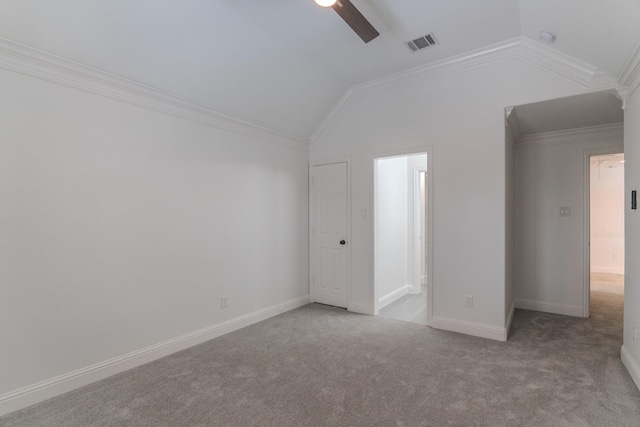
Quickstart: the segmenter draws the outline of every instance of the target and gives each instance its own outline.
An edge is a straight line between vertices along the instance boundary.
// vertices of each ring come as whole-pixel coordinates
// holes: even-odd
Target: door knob
[[[339,243],[341,244],[339,245],[345,245],[346,243],[346,241],[345,240],[341,240]]]

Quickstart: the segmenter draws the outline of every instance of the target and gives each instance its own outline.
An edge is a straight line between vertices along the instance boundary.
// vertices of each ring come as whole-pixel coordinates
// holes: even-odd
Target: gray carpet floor
[[[359,315],[320,305],[308,305],[143,366],[0,418],[1,427],[32,426],[399,426],[640,426],[640,394],[620,361],[622,321],[622,296],[605,289],[592,291],[592,318],[584,319],[519,310],[515,314],[509,341],[504,343],[430,329],[420,325],[377,317]]]

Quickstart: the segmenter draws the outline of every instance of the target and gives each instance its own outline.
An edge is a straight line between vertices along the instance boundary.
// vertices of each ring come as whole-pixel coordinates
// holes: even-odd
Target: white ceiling
[[[622,101],[609,91],[585,94],[519,106],[514,108],[520,136],[549,132],[620,123],[624,121],[624,113],[622,107]]]
[[[581,59],[617,77],[640,41],[640,0],[352,0],[382,35],[365,45],[333,10],[319,7],[311,0],[0,0],[0,37],[38,49],[179,95],[207,106],[299,137],[309,137],[347,89],[359,83],[523,35],[536,40],[541,30],[552,30],[558,39],[551,47]],[[441,44],[414,54],[410,52],[403,42],[434,31]]]

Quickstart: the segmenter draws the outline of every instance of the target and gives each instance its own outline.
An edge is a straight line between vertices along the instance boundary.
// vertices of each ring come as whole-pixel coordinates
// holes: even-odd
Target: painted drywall
[[[2,394],[308,294],[308,153],[264,142],[15,73],[0,70],[0,124],[3,136],[0,142],[0,298],[0,390]],[[220,297],[227,296],[229,307],[222,311]]]
[[[637,335],[640,328],[640,265],[638,261],[640,257],[640,210],[631,210],[630,201],[631,190],[640,191],[640,91],[636,91],[626,102],[624,127],[625,151],[625,283],[624,325],[622,357],[637,386],[640,388],[640,339]],[[636,335],[634,340],[634,330]]]
[[[391,151],[410,150],[420,151],[430,146],[433,151],[430,176],[433,186],[433,205],[429,208],[433,218],[433,268],[432,272],[434,315],[440,322],[439,327],[454,329],[457,325],[469,332],[482,335],[505,333],[505,160],[504,107],[583,93],[584,89],[555,74],[520,59],[513,58],[434,79],[411,75],[410,82],[396,81],[389,85],[362,89],[353,93],[337,119],[318,141],[310,155],[313,162],[347,157],[351,158],[352,196],[352,235],[351,304],[361,307],[374,307],[374,294],[372,278],[375,263],[372,252],[373,230],[370,218],[362,218],[358,213],[373,206],[373,159]],[[465,295],[474,295],[474,308],[465,308]],[[456,324],[443,325],[448,318]]]
[[[506,327],[509,328],[509,319],[515,304],[515,284],[514,279],[515,257],[515,184],[514,182],[515,178],[514,171],[515,165],[514,150],[515,150],[513,137],[509,126],[505,126],[505,300],[505,317]]]
[[[424,203],[420,194],[419,171],[426,171],[428,165],[426,153],[407,156],[407,245],[408,247],[407,252],[408,256],[407,261],[407,282],[410,286],[409,293],[418,294],[421,292],[421,266],[425,263],[423,257],[426,251],[426,240],[421,241],[421,233],[426,227],[426,222],[423,217],[423,226],[420,225],[421,218],[424,216]]]
[[[620,163],[624,157],[618,156],[613,158],[609,156],[603,157],[597,156],[592,158],[590,168],[590,241],[591,261],[590,268],[592,272],[618,274],[624,274],[624,163]],[[606,160],[606,163],[602,163],[602,159]]]
[[[609,132],[593,139],[588,137],[591,132],[584,133],[584,137],[578,138],[566,132],[542,134],[537,137],[533,136],[525,144],[521,138],[516,144],[515,157],[516,184],[515,215],[516,244],[515,251],[515,275],[517,307],[562,314],[580,316],[584,314],[584,300],[586,266],[584,253],[585,243],[585,187],[588,179],[585,153],[603,151],[623,151],[622,125],[618,125]],[[560,216],[560,208],[570,207],[570,216]]]
[[[376,204],[376,254],[377,260],[375,278],[378,294],[378,304],[379,308],[405,294],[408,283],[407,269],[408,259],[408,208],[407,199],[408,191],[407,168],[407,157],[402,157],[377,159]]]

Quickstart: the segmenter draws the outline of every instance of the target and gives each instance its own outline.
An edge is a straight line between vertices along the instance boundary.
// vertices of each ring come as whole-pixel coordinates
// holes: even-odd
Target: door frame
[[[428,226],[422,221],[421,212],[423,208],[422,203],[424,201],[425,219],[429,219],[429,207],[427,199],[423,200],[423,196],[420,192],[421,187],[420,176],[424,171],[427,188],[428,186],[428,166],[426,169],[422,168],[414,167],[412,171],[413,175],[414,188],[413,201],[413,230],[414,230],[412,243],[414,252],[413,253],[413,286],[418,288],[418,292],[412,292],[419,295],[422,287],[422,267],[424,264],[424,257],[428,255],[427,248],[427,242],[422,243],[421,239],[423,233],[428,236],[425,229]],[[428,192],[428,188],[424,190]],[[427,271],[427,277],[429,272]]]
[[[309,214],[308,219],[309,225],[308,229],[309,237],[309,245],[308,249],[309,257],[308,261],[309,269],[308,274],[309,298],[310,304],[315,302],[314,290],[312,285],[313,281],[314,261],[314,247],[315,239],[313,231],[314,211],[315,210],[313,193],[314,167],[342,163],[346,163],[346,200],[346,238],[347,242],[346,253],[346,262],[347,310],[350,310],[351,300],[351,208],[351,157],[345,157],[322,161],[309,162],[308,189]]]
[[[371,212],[371,219],[370,230],[372,238],[371,265],[371,272],[373,291],[372,290],[373,300],[371,303],[371,310],[375,315],[379,315],[378,300],[378,287],[376,281],[376,249],[377,245],[376,228],[376,223],[375,200],[377,188],[377,181],[376,160],[381,158],[400,157],[421,154],[427,154],[427,172],[428,176],[427,183],[427,240],[426,244],[427,258],[427,278],[426,282],[427,294],[427,326],[432,325],[434,304],[433,297],[433,224],[434,220],[433,205],[433,197],[434,193],[433,188],[434,179],[433,156],[433,146],[429,145],[404,149],[400,150],[373,152],[369,162],[370,170],[368,175],[372,177],[370,210]]]
[[[583,198],[584,202],[583,245],[583,317],[589,318],[590,314],[590,269],[591,265],[590,250],[590,219],[591,215],[590,210],[590,161],[592,156],[606,155],[613,154],[624,153],[624,145],[621,144],[613,146],[594,149],[587,149],[583,151],[583,186],[584,194]]]

